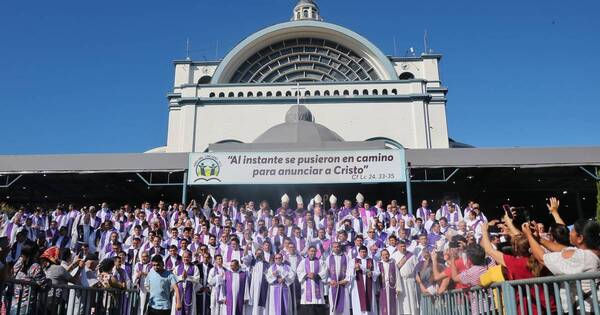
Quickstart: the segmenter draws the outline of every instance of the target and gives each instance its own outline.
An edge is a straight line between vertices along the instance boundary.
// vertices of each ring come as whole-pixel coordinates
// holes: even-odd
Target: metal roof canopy
[[[600,147],[565,147],[557,148],[468,148],[446,149],[410,149],[406,150],[406,159],[412,168],[469,167],[475,167],[479,168],[488,167],[550,167],[573,166],[600,166]]]
[[[185,171],[188,165],[188,153],[138,153],[136,154],[80,154],[58,155],[10,155],[0,156],[0,174],[20,174],[43,173],[113,173],[136,172],[162,172]]]
[[[478,168],[493,167],[550,167],[573,166],[600,166],[600,147],[577,147],[573,148],[489,148],[433,149],[406,149],[406,159],[412,168],[453,168],[474,167]],[[0,174],[62,173],[112,173],[135,172],[161,172],[184,171],[188,168],[188,153],[137,153],[135,154],[81,154],[59,155],[0,155]],[[277,147],[278,151],[321,150],[373,149],[377,147],[381,147],[382,143],[374,142],[341,142],[334,145],[311,145],[263,144],[249,144],[238,146],[236,151],[244,150],[259,151],[267,149],[272,150]],[[210,146],[217,151],[225,151],[236,146],[228,146],[224,144]]]

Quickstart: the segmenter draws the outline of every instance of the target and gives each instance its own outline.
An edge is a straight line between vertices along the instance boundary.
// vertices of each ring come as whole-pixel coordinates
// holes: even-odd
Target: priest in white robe
[[[299,308],[299,315],[308,315],[323,314],[326,310],[324,309],[325,303],[324,297],[325,295],[325,289],[323,283],[327,278],[327,266],[324,261],[317,258],[316,255],[316,246],[310,246],[307,251],[307,257],[300,262],[297,271],[297,278],[299,279],[301,286],[301,298]]]
[[[381,260],[378,264],[380,275],[378,282],[379,294],[379,315],[397,315],[397,296],[396,289],[397,277],[396,266],[394,261],[390,257],[390,252],[385,248],[381,253]]]
[[[224,313],[221,315],[244,315],[246,307],[245,306],[249,299],[249,295],[248,276],[247,272],[241,270],[239,261],[234,259],[230,263],[231,270],[225,271],[223,287],[220,293],[219,303],[224,306]]]
[[[182,263],[176,266],[173,270],[175,276],[177,280],[177,285],[179,286],[180,296],[182,308],[178,310],[172,309],[171,315],[196,315],[197,306],[196,305],[196,290],[199,284],[200,277],[198,267],[192,264],[192,254],[189,250],[185,250],[182,256]],[[177,305],[175,299],[172,304]]]
[[[290,286],[294,283],[295,273],[289,265],[283,263],[283,256],[281,253],[277,253],[274,257],[274,263],[268,270],[266,274],[266,279],[269,284],[269,292],[267,302],[266,314],[273,315],[292,315],[292,308],[295,307],[292,303]]]
[[[133,266],[133,272],[132,281],[134,288],[140,289],[140,306],[138,311],[138,315],[142,315],[146,314],[146,303],[148,295],[148,290],[144,285],[145,279],[149,272],[152,268],[152,264],[150,262],[150,256],[148,252],[142,252],[141,255],[141,261],[137,263]]]
[[[352,315],[370,315],[377,314],[377,307],[375,294],[376,290],[376,280],[379,275],[379,270],[373,259],[368,257],[368,250],[366,246],[361,246],[359,249],[359,253],[358,257],[354,259],[353,263],[355,275],[352,284],[351,294],[352,302]]]
[[[348,256],[343,253],[339,242],[334,242],[332,245],[332,253],[326,260],[328,269],[329,295],[330,315],[337,314],[341,314],[346,315],[350,314],[350,307],[351,303],[350,296],[350,285],[353,278],[353,271],[352,266],[348,266],[350,262]]]
[[[223,284],[225,276],[225,270],[223,264],[223,257],[220,255],[215,255],[215,264],[213,268],[209,272],[208,279],[208,283],[211,289],[211,299],[210,303],[211,315],[221,315],[225,314],[225,306],[223,303],[219,303],[219,297],[223,289]]]
[[[397,251],[392,256],[392,258],[396,264],[397,272],[396,288],[397,294],[397,302],[398,314],[418,314],[419,310],[418,308],[419,304],[418,294],[414,271],[417,264],[418,263],[417,256],[407,251],[406,243],[400,241],[397,246]]]
[[[255,256],[252,262],[246,265],[250,266],[250,284],[249,300],[246,313],[252,315],[264,315],[267,301],[269,285],[266,279],[266,273],[269,268],[269,263],[265,261],[263,249],[261,247],[255,251]]]

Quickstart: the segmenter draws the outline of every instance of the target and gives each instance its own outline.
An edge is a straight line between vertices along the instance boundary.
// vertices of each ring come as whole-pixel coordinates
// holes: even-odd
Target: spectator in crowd
[[[468,258],[470,267],[459,274],[454,259],[450,259],[449,263],[452,273],[452,279],[454,282],[462,284],[469,287],[479,285],[481,276],[488,270],[488,263],[486,260],[485,252],[482,247],[476,244],[466,246],[465,250]],[[483,309],[480,307],[479,302],[474,294],[470,294],[471,306],[471,310],[472,314],[478,314],[487,310],[486,302],[483,303]],[[469,214],[472,215],[473,211]]]
[[[148,292],[148,315],[165,315],[170,314],[172,306],[171,303],[171,291],[175,291],[175,299],[176,303],[175,308],[178,310],[182,308],[180,297],[180,291],[177,285],[177,280],[172,272],[164,268],[164,262],[162,256],[156,255],[151,258],[152,269],[147,276],[144,283]]]
[[[13,295],[13,299],[11,305],[11,314],[16,314],[18,308],[26,309],[28,307],[32,307],[29,303],[36,300],[29,298],[38,289],[47,287],[46,277],[42,268],[37,259],[39,250],[36,244],[25,243],[21,249],[21,253],[13,267],[13,274],[15,279],[34,282],[35,286],[16,286]]]
[[[536,260],[529,250],[529,244],[527,238],[522,234],[515,235],[512,239],[512,255],[505,254],[495,248],[490,240],[488,232],[490,226],[494,226],[498,221],[492,219],[489,223],[482,225],[482,237],[481,244],[486,254],[494,260],[497,264],[506,269],[507,280],[513,280],[528,279],[542,276],[544,266]],[[545,295],[541,295],[539,301],[532,299],[531,303],[535,314],[537,314],[537,309],[536,304],[538,303],[542,306],[550,305],[552,310],[556,311],[556,306],[554,302],[553,296],[550,296],[550,301],[546,301]],[[517,295],[517,310],[521,304],[527,305],[527,297],[523,297],[523,300]],[[535,287],[531,286],[530,291],[532,297],[535,297]]]

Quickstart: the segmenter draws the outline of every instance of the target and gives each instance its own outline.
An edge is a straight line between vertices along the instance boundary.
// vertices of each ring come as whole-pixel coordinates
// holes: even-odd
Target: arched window
[[[292,96],[292,93],[289,91],[287,91],[285,95],[285,96],[290,97]]]
[[[224,92],[220,92],[219,95],[220,98],[225,97],[225,93]]]
[[[330,96],[330,94],[329,90],[327,90],[324,92],[324,96]]]
[[[229,92],[228,97],[235,97],[235,96],[234,92]]]
[[[237,96],[240,97],[244,97],[244,96],[243,92],[239,92]]]
[[[373,89],[372,94],[373,95],[378,95],[378,90],[377,89]]]
[[[343,93],[343,95],[348,96],[349,95],[349,91],[348,90],[344,90]]]
[[[304,18],[308,18],[309,16],[309,11],[305,9],[303,12],[303,14]]]
[[[367,89],[364,89],[362,93],[364,95],[369,95],[369,93]]]
[[[334,95],[335,96],[339,96],[340,94],[338,90],[334,90],[333,96]]]
[[[392,89],[392,93],[393,95],[397,95],[398,93],[397,94],[397,89]]]
[[[353,90],[353,95],[357,96],[358,94],[359,96],[359,91],[357,90]]]
[[[271,97],[272,96],[272,92],[270,91],[269,90],[266,94],[267,97]]]
[[[299,11],[297,14],[297,19],[301,19],[301,14]]]
[[[255,96],[259,97],[262,97],[263,95],[264,94],[260,91],[256,93],[258,94]]]
[[[247,97],[253,97],[253,93],[252,92],[248,92],[247,95]]]
[[[305,91],[304,96],[311,96],[311,95],[310,91]]]
[[[276,97],[281,97],[282,96],[282,92],[281,91],[277,91],[276,93]]]
[[[388,90],[387,89],[383,89],[382,91],[382,95],[388,95]]]
[[[211,76],[203,76],[198,80],[198,84],[209,84],[211,82],[212,78]]]
[[[314,92],[314,96],[320,96],[321,94],[319,90],[318,90]]]
[[[399,79],[402,80],[410,80],[415,78],[413,73],[409,72],[404,72],[400,74]]]
[[[209,95],[210,99],[211,98],[215,97],[215,93],[213,92],[212,91]]]

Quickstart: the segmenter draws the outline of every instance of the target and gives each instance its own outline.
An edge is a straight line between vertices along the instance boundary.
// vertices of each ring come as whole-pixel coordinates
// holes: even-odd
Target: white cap
[[[281,202],[284,203],[289,203],[289,199],[290,200],[288,195],[286,194],[284,194],[281,198]]]
[[[317,203],[322,203],[322,197],[318,194],[314,197],[314,201]]]
[[[298,195],[296,198],[296,203],[299,204],[304,204],[303,201],[303,200],[302,196]]]
[[[337,203],[337,197],[336,199],[335,195],[332,194],[329,199],[330,204],[334,204]]]
[[[360,193],[359,192],[356,196],[356,201],[361,203],[364,202],[364,196]]]

